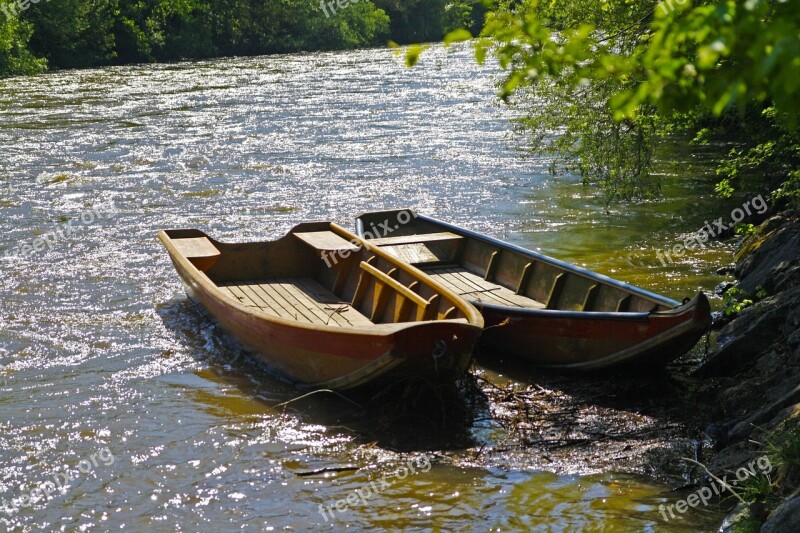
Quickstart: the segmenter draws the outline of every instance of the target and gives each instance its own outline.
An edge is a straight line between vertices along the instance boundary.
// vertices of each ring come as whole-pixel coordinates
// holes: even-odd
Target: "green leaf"
[[[418,61],[421,55],[428,47],[428,45],[420,45],[416,44],[408,47],[406,53],[405,62],[407,67],[413,67]]]
[[[475,47],[475,56],[477,64],[483,65],[485,61],[488,50],[488,46],[482,44]]]
[[[444,37],[443,42],[447,46],[455,42],[459,42],[471,40],[473,37],[470,31],[462,28],[461,29],[457,29],[450,32]]]

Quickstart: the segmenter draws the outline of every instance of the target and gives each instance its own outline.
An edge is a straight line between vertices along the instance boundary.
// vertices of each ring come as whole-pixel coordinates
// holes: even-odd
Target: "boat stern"
[[[481,328],[464,320],[450,320],[423,323],[403,329],[396,334],[396,343],[393,355],[403,360],[403,371],[419,375],[428,375],[436,379],[452,377],[453,372],[461,375],[466,372],[472,360],[474,347],[481,332]]]

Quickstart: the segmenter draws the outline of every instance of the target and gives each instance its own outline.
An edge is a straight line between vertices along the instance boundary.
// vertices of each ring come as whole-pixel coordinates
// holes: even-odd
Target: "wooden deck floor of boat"
[[[346,327],[366,327],[375,325],[369,319],[346,302],[342,302],[336,295],[311,278],[277,278],[265,280],[248,280],[218,285],[222,291],[248,306],[278,317],[316,325],[326,325]]]
[[[515,293],[509,289],[493,282],[485,280],[480,276],[474,274],[459,266],[448,265],[429,268],[424,269],[425,273],[466,299],[471,301],[506,306],[526,308],[545,308],[544,304],[530,298]]]

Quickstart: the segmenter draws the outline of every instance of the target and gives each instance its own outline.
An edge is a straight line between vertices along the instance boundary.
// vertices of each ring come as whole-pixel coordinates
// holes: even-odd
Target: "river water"
[[[610,215],[576,179],[550,177],[546,159],[523,156],[524,144],[508,122],[516,113],[494,98],[494,67],[476,65],[465,47],[431,49],[417,67],[408,70],[390,50],[377,50],[245,58],[61,72],[0,81],[0,500],[0,523],[21,530],[131,530],[166,531],[368,529],[615,531],[713,529],[721,512],[712,505],[664,522],[657,507],[681,498],[666,485],[640,473],[578,461],[549,470],[536,461],[462,460],[473,450],[492,445],[498,437],[477,417],[464,428],[471,444],[416,446],[399,452],[361,410],[335,397],[313,397],[280,406],[301,393],[248,362],[187,301],[172,267],[154,235],[159,228],[197,227],[223,241],[256,240],[279,236],[300,220],[330,219],[350,228],[359,211],[409,207],[679,298],[718,283],[713,267],[730,260],[730,245],[716,244],[663,266],[654,254],[698,226],[714,204],[707,156],[676,145],[660,166],[666,199],[635,207],[616,206]],[[51,479],[60,483],[49,494],[33,490]]]

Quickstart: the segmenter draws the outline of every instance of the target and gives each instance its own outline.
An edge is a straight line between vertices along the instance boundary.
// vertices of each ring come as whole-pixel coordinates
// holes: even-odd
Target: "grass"
[[[785,489],[794,489],[800,480],[800,425],[778,434],[768,440],[767,450],[767,454],[773,466],[778,472],[776,483],[782,485],[786,485]]]
[[[773,482],[769,474],[760,473],[749,477],[738,485],[737,492],[743,499],[749,502],[765,502],[774,498],[773,491]]]
[[[782,503],[784,499],[796,489],[800,480],[800,425],[773,434],[767,440],[765,455],[772,468],[767,472],[761,471],[741,482],[737,487],[737,492],[750,506],[750,512],[747,516],[736,523],[733,529],[734,533],[747,533],[758,531],[761,524],[772,510]]]

